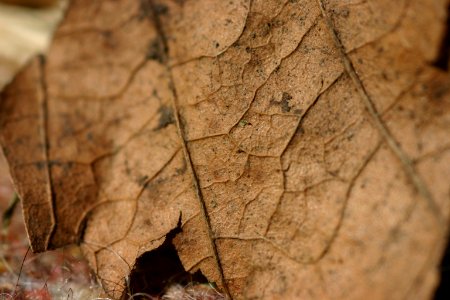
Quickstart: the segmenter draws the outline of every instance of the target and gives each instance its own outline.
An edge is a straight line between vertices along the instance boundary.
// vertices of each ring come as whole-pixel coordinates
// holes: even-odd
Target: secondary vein
[[[347,73],[353,82],[362,100],[365,107],[375,126],[385,141],[388,146],[401,162],[406,174],[419,194],[425,199],[430,210],[435,216],[440,224],[444,225],[446,222],[441,212],[439,207],[436,203],[426,185],[416,170],[412,161],[409,157],[403,150],[394,138],[385,124],[382,120],[367,92],[361,80],[357,74],[352,62],[346,53],[343,45],[338,36],[335,28],[324,6],[323,0],[317,0],[319,6],[323,17],[329,30],[331,36],[340,55],[342,62]]]

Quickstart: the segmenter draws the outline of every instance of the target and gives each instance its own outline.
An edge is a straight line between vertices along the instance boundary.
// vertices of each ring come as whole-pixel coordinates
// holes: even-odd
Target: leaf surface
[[[437,267],[444,248],[449,216],[450,138],[450,81],[447,72],[432,65],[438,59],[445,28],[447,0],[361,1],[276,1],[212,0],[190,1],[100,1],[74,0],[56,36],[47,59],[35,59],[4,92],[1,104],[1,138],[17,189],[21,197],[29,236],[34,251],[42,251],[80,241],[108,293],[118,299],[126,288],[126,278],[139,256],[164,244],[166,235],[181,223],[181,229],[172,242],[186,271],[199,271],[235,299],[293,299],[430,298],[438,278]]]

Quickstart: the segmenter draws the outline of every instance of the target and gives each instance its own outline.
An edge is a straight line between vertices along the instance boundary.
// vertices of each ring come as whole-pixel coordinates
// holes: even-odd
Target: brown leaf
[[[56,36],[47,59],[37,59],[5,90],[1,104],[1,139],[21,198],[33,251],[41,251],[80,241],[107,292],[118,299],[126,288],[126,278],[140,255],[163,245],[167,234],[181,225],[172,241],[184,269],[193,274],[199,271],[235,299],[370,299],[430,298],[438,279],[437,267],[443,251],[449,220],[450,134],[450,81],[447,73],[432,66],[438,60],[446,23],[447,0],[359,1],[305,0],[283,1],[205,0],[197,1],[102,1],[74,0]]]

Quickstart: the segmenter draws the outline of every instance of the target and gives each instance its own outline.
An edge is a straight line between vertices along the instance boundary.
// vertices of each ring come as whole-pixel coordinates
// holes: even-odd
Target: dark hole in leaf
[[[177,227],[169,232],[164,243],[156,249],[146,252],[138,258],[134,267],[130,275],[129,290],[124,293],[123,299],[128,299],[133,295],[133,299],[148,299],[148,297],[140,295],[148,295],[154,297],[162,296],[169,287],[174,284],[185,286],[189,284],[202,283],[208,283],[207,278],[199,271],[193,274],[185,271],[175,248],[172,242],[173,238],[181,231],[180,222]]]
[[[443,39],[441,43],[439,55],[435,61],[433,65],[445,71],[449,71],[450,55],[450,5],[448,5],[447,10],[447,17],[446,28],[444,34]]]
[[[450,238],[447,243],[447,245],[443,259],[440,266],[441,280],[439,285],[436,290],[434,297],[435,300],[440,300],[449,299],[447,295],[450,295]]]

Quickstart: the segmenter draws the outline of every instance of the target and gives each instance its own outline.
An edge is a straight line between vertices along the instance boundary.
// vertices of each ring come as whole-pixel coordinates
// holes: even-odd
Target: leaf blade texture
[[[438,280],[437,268],[444,246],[449,213],[450,101],[448,73],[435,67],[445,29],[447,1],[212,1],[93,1],[73,0],[46,59],[35,59],[3,93],[1,105],[1,139],[23,206],[30,240],[35,252],[80,242],[108,293],[118,299],[126,288],[126,278],[139,256],[162,245],[168,233],[180,224],[182,230],[172,241],[186,271],[199,271],[234,299],[337,299],[430,297]]]

